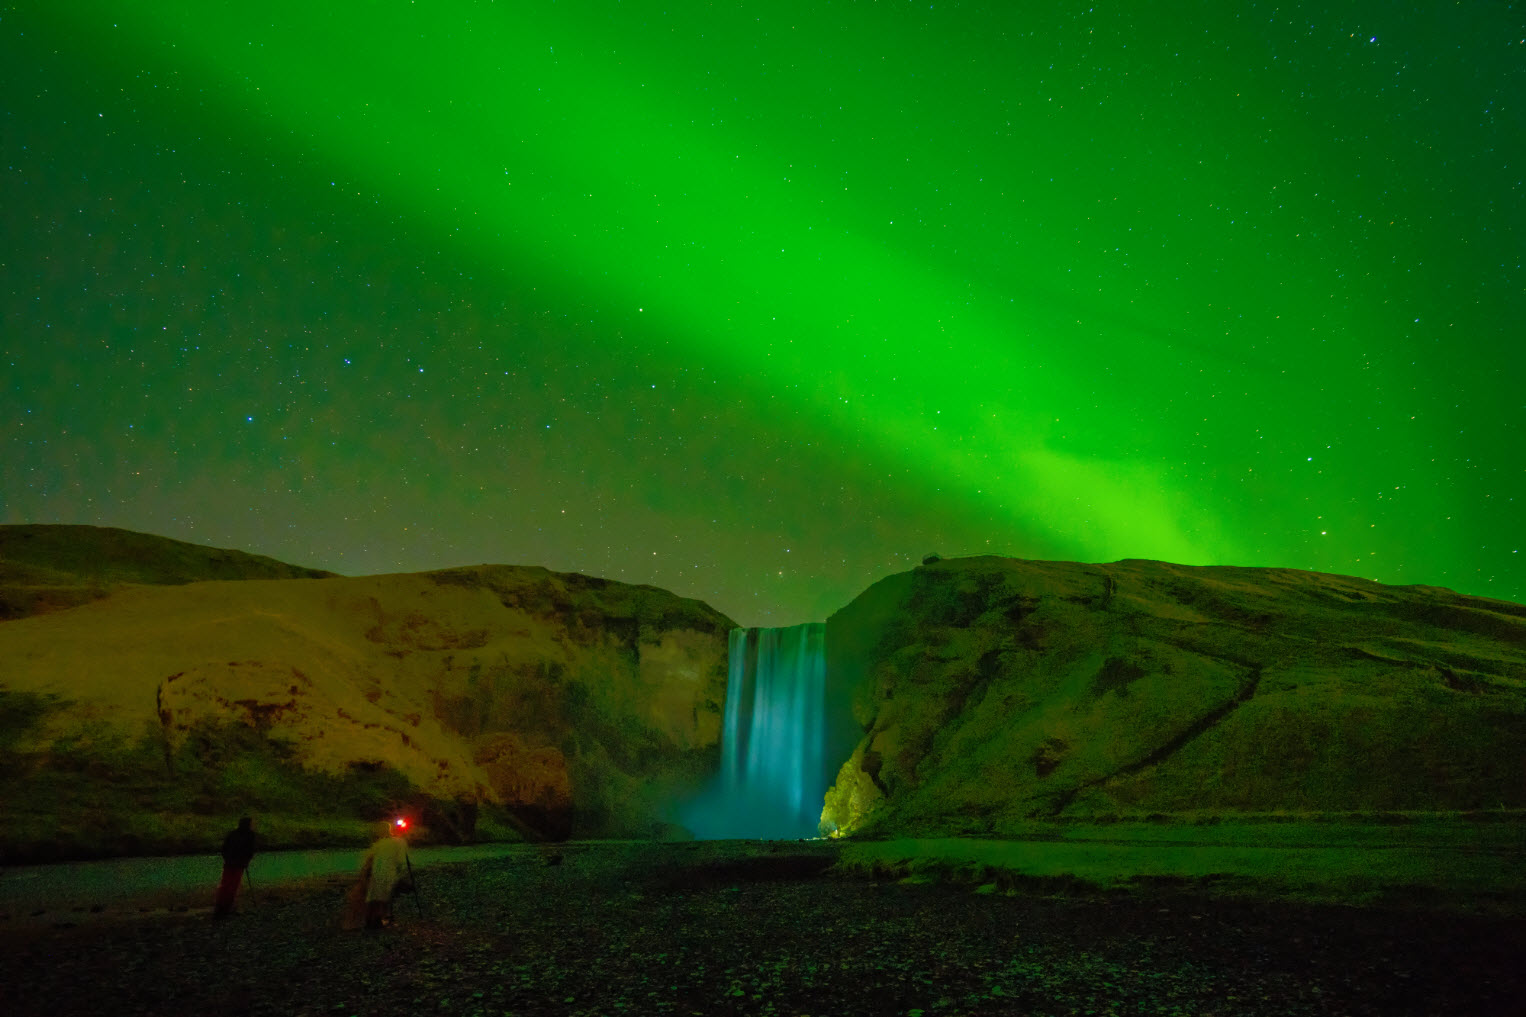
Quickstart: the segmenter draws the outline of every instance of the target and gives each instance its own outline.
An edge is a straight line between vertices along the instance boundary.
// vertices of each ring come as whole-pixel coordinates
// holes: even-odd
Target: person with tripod
[[[251,817],[245,816],[240,819],[238,827],[227,834],[222,846],[223,873],[214,898],[213,918],[222,918],[232,913],[235,900],[240,884],[256,850],[256,840]]]

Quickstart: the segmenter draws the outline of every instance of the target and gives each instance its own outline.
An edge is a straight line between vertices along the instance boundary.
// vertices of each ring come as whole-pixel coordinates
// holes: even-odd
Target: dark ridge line
[[[1250,664],[1251,675],[1233,697],[1201,717],[1175,736],[1137,761],[1124,765],[1114,772],[1076,786],[1058,796],[1049,814],[1055,818],[1068,807],[1081,792],[1119,778],[1133,774],[1158,764],[1190,742],[1221,722],[1228,715],[1253,696],[1262,676],[1262,664]]]
[[[1398,669],[1411,670],[1439,669],[1439,665],[1435,662],[1430,661],[1408,660],[1385,656],[1360,647],[1348,644],[1343,644],[1337,648],[1349,656],[1372,661]]]
[[[1512,661],[1469,658],[1465,655],[1442,652],[1442,656],[1433,656],[1427,659],[1409,660],[1385,656],[1360,647],[1347,644],[1339,647],[1350,656],[1379,663],[1401,670],[1433,670],[1445,675],[1465,674],[1491,684],[1502,681],[1516,683],[1524,680],[1513,675],[1481,670],[1478,665],[1496,664],[1509,665]],[[1467,660],[1470,667],[1449,658],[1454,657]],[[1429,648],[1417,648],[1416,653],[1426,652]]]
[[[1210,648],[1182,639],[1162,637],[1153,640],[1215,661],[1228,663],[1254,672],[1255,677],[1254,681],[1258,682],[1264,663],[1218,651],[1217,648]],[[1305,637],[1286,637],[1291,638],[1301,638],[1305,643],[1318,644],[1317,640]]]

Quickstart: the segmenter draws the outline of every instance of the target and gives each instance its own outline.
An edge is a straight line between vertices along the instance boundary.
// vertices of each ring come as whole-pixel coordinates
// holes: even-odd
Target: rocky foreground
[[[202,912],[63,928],[0,929],[0,976],[10,1014],[298,1015],[769,1014],[809,1015],[1104,1014],[1290,1015],[1305,1014],[1520,1014],[1526,1006],[1526,979],[1519,961],[1526,943],[1526,921],[1325,907],[1232,904],[1186,899],[1083,900],[979,895],[951,887],[838,879],[819,874],[830,858],[823,848],[784,845],[756,856],[717,858],[700,845],[593,845],[421,870],[419,899],[400,898],[396,927],[379,932],[344,932],[338,927],[343,881],[283,889],[245,902],[240,915],[216,924]]]

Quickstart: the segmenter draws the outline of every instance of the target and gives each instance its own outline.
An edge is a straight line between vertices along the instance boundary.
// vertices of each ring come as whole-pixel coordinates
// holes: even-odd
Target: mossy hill
[[[1393,587],[1354,578],[1283,569],[1180,566],[1146,560],[1089,565],[985,557],[935,562],[876,584],[827,622],[828,671],[833,687],[850,702],[859,739],[827,797],[823,826],[841,832],[1003,835],[1041,818],[1516,809],[1526,804],[1526,606],[1423,586]]]
[[[725,691],[728,619],[703,604],[660,590],[532,567],[483,566],[390,576],[189,581],[188,572],[217,565],[216,551],[194,556],[174,549],[179,561],[143,564],[132,574],[178,585],[123,584],[79,606],[0,623],[0,794],[7,806],[0,847],[14,859],[207,849],[239,813],[255,813],[270,844],[364,843],[372,821],[397,808],[411,809],[441,840],[468,839],[481,833],[535,837],[663,835],[666,804],[716,768]],[[55,572],[73,576],[89,566],[75,548]],[[30,567],[51,568],[45,555],[33,554]]]
[[[174,585],[209,580],[324,578],[334,573],[286,564],[273,559],[236,550],[213,548],[123,529],[80,525],[0,525],[0,621],[76,606],[108,595],[111,590],[124,584]]]

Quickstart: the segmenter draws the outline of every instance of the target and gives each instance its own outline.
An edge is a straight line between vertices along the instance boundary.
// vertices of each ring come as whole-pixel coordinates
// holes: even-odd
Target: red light
[[[407,819],[400,817],[394,820],[394,825],[400,829],[406,828],[408,824]]]

